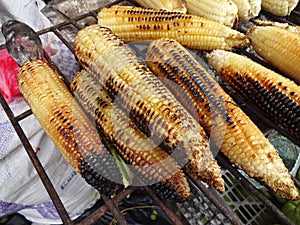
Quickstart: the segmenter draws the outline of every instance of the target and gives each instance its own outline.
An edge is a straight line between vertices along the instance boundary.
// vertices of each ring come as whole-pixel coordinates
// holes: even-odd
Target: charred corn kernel
[[[220,170],[209,149],[209,143],[204,131],[199,125],[155,75],[152,74],[149,70],[120,39],[107,28],[101,27],[97,25],[93,25],[85,28],[78,32],[77,36],[74,41],[75,45],[75,53],[80,63],[86,70],[91,71],[93,75],[109,94],[113,100],[118,102],[122,106],[123,110],[127,111],[129,116],[146,135],[154,140],[156,144],[161,144],[178,162],[182,167],[188,160],[192,162],[196,172],[200,174],[204,179],[211,180],[219,190],[223,188],[223,181],[221,175]],[[191,159],[187,158],[192,155]]]
[[[295,81],[300,83],[300,50],[300,37],[299,33],[292,32],[288,29],[282,28],[278,26],[253,26],[248,30],[247,34],[251,40],[252,45],[255,51],[262,57],[267,61],[271,63],[275,67],[276,67],[286,75]]]
[[[120,172],[114,160],[102,143],[100,138],[95,128],[90,122],[76,102],[62,80],[58,73],[54,70],[46,63],[40,60],[33,61],[24,63],[20,69],[18,76],[18,84],[21,92],[31,108],[34,115],[45,130],[45,131],[68,162],[82,175],[89,184],[93,186],[102,193],[111,194],[115,191],[118,185],[122,181]]]
[[[274,15],[279,16],[287,16],[292,12],[299,2],[299,0],[262,0],[262,4],[261,5],[262,9]]]
[[[298,139],[300,138],[300,87],[292,81],[282,76],[243,56],[234,53],[222,51],[214,51],[208,57],[210,62],[223,79],[235,89],[260,108],[264,111],[265,114],[293,136]]]
[[[190,196],[190,187],[184,174],[180,169],[179,165],[164,151],[142,133],[130,120],[127,114],[117,107],[112,100],[95,79],[84,70],[75,76],[71,83],[71,90],[79,103],[95,123],[97,127],[113,145],[125,162],[129,164],[132,171],[140,178],[132,185],[152,185],[161,190],[158,194],[163,195],[164,198],[169,199],[171,198],[180,201],[186,201]]]
[[[239,20],[247,21],[248,20],[259,15],[259,13],[261,10],[261,0],[231,0],[237,5],[238,11],[238,16]]]
[[[257,178],[277,193],[289,199],[294,199],[298,197],[297,190],[291,178],[280,157],[274,148],[263,134],[244,112],[239,108],[233,100],[220,86],[217,82],[193,56],[176,41],[168,39],[160,39],[152,42],[149,47],[146,59],[149,67],[154,71],[157,76],[162,77],[166,84],[185,107],[190,109],[195,107],[197,114],[192,113],[200,123],[203,126],[213,142],[220,146],[220,150],[227,156],[230,161],[243,170],[252,177]]]
[[[188,11],[188,13],[210,19],[230,27],[234,27],[232,26],[237,23],[238,17],[238,9],[236,5],[233,1],[229,0],[213,0],[215,1],[207,0],[186,0],[187,7]]]
[[[136,2],[140,5],[144,7],[158,9],[163,9],[169,11],[174,11],[184,13],[188,12],[187,11],[186,4],[185,0],[171,0],[173,1],[167,0],[136,0]]]
[[[158,39],[163,37],[167,37],[175,39],[183,45],[189,48],[204,50],[221,49],[229,50],[233,47],[244,47],[249,45],[249,39],[243,34],[224,25],[214,21],[193,15],[189,15],[175,12],[168,12],[163,10],[145,9],[137,7],[125,6],[114,6],[109,8],[104,8],[98,12],[98,24],[109,28],[120,38],[126,42],[139,41],[150,41],[154,39]]]

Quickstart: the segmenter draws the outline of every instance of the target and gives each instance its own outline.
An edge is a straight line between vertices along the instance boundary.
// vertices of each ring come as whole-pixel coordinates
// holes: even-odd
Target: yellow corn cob
[[[104,28],[97,25],[92,25],[79,31],[74,41],[75,45],[75,53],[80,63],[86,70],[91,71],[93,75],[114,100],[120,103],[124,110],[127,110],[129,115],[141,130],[149,137],[153,138],[157,144],[162,144],[177,161],[182,167],[186,162],[187,156],[193,156],[189,160],[190,166],[194,168],[194,172],[201,176],[203,180],[220,190],[224,188],[219,168],[209,149],[209,143],[204,131],[161,82],[158,78],[149,71],[144,64],[139,61],[132,51],[116,36],[107,28]]]
[[[274,15],[279,16],[287,16],[292,12],[299,2],[299,0],[262,0],[262,4],[261,5],[262,9]]]
[[[254,50],[262,57],[276,67],[286,75],[295,81],[300,82],[300,44],[300,37],[299,33],[288,31],[292,28],[287,29],[276,26],[253,26],[248,30],[247,34],[251,40]]]
[[[258,16],[258,15],[261,10],[261,0],[231,0],[237,5],[238,11],[238,16],[239,20],[246,21],[247,21],[252,18]]]
[[[298,198],[298,193],[289,173],[280,157],[274,148],[263,134],[220,86],[205,69],[187,50],[174,40],[164,39],[152,41],[149,47],[146,60],[149,67],[160,77],[166,78],[165,81],[171,81],[166,83],[185,107],[190,108],[196,107],[197,112],[196,117],[213,140],[221,141],[221,150],[228,158],[232,162],[251,176],[257,178],[274,191],[283,196],[290,199],[294,199]],[[169,85],[168,84],[177,83],[175,85]]]
[[[171,0],[173,1],[167,0],[135,0],[135,2],[136,2],[140,5],[147,8],[162,9],[169,11],[174,11],[184,13],[188,12],[187,11],[186,4],[185,0]]]
[[[18,83],[20,90],[35,116],[45,130],[45,131],[68,162],[84,177],[86,181],[97,189],[102,193],[111,194],[115,191],[118,185],[116,182],[121,183],[122,181],[120,172],[115,161],[103,144],[95,128],[91,123],[77,104],[58,73],[54,70],[46,63],[40,60],[33,61],[24,63],[20,69],[18,76]]]
[[[183,45],[189,48],[205,50],[220,49],[224,49],[228,50],[234,47],[244,47],[249,45],[249,39],[243,34],[224,25],[214,21],[193,15],[182,14],[175,12],[168,12],[163,10],[145,9],[137,7],[125,6],[114,6],[109,8],[103,8],[98,14],[98,24],[109,28],[120,38],[126,42],[139,41],[150,41],[154,39],[158,39],[163,37],[167,37],[175,39]]]
[[[207,0],[186,0],[187,7],[188,11],[188,13],[210,19],[230,27],[234,27],[232,26],[237,23],[238,17],[238,9],[235,3],[231,0],[213,0],[215,1]]]
[[[71,83],[71,90],[79,103],[94,121],[98,129],[102,131],[107,138],[114,146],[125,162],[129,164],[134,173],[137,170],[139,179],[131,185],[151,185],[158,188],[162,185],[160,195],[167,199],[174,199],[180,201],[186,201],[190,196],[190,190],[189,185],[183,173],[180,169],[178,164],[164,151],[137,129],[130,120],[126,114],[113,104],[112,100],[96,81],[86,71],[82,71],[75,76]]]
[[[297,139],[300,139],[300,87],[292,81],[282,76],[243,56],[233,53],[219,50],[221,51],[213,51],[208,57],[210,62],[223,79],[235,89],[242,94],[254,104],[261,108],[263,112],[291,135]]]

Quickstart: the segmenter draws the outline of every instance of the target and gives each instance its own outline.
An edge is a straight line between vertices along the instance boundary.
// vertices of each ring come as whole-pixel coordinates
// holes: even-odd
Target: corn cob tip
[[[200,157],[201,153],[196,153],[194,152],[193,156],[187,164],[186,163],[185,169],[188,174],[194,179],[196,180],[200,180],[204,182],[215,189],[220,192],[224,192],[225,190],[224,180],[223,180],[220,167],[218,166],[217,161],[213,159],[209,160],[206,160],[206,162],[202,159],[206,157]],[[209,165],[206,165],[208,161],[210,161]]]
[[[213,68],[217,71],[219,71],[222,66],[222,60],[225,55],[226,51],[224,50],[214,50],[210,53],[206,55],[208,56],[206,56],[210,65],[214,67]]]
[[[225,41],[226,42],[228,46],[232,46],[240,48],[244,48],[249,46],[250,45],[250,41],[248,37],[246,35],[235,30],[233,30],[233,33],[228,36]],[[228,48],[224,50],[229,50],[232,48]]]
[[[285,181],[281,181],[284,179],[281,177],[278,180],[273,182],[273,186],[270,186],[270,189],[274,191],[274,192],[287,199],[290,200],[294,201],[295,200],[299,200],[300,198],[298,190],[293,183],[290,182],[291,178],[289,176]]]
[[[217,161],[215,160],[213,160],[210,165],[207,169],[208,173],[208,180],[205,181],[205,178],[204,180],[209,186],[214,187],[217,191],[222,192],[226,191],[225,190],[224,180],[223,180],[220,167],[219,166],[215,166],[217,165]]]
[[[176,201],[177,202],[185,202],[189,200],[191,196],[190,186],[189,185],[184,173],[180,170],[177,172],[172,176],[161,182],[151,185],[155,192],[159,195],[164,199],[172,199]]]

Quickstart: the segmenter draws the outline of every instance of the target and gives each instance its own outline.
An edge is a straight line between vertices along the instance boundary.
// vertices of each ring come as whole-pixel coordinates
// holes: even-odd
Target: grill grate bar
[[[55,34],[67,47],[74,55],[74,49],[72,45],[68,42],[58,30],[59,29],[52,29],[52,30]],[[76,27],[77,29],[77,26]]]
[[[102,199],[105,203],[110,211],[114,216],[116,220],[117,220],[119,225],[127,225],[127,222],[121,214],[120,210],[118,208],[115,203],[111,198],[107,196],[102,194],[101,197]]]
[[[59,74],[63,79],[65,83],[69,90],[70,86],[70,82],[58,67],[52,60],[50,56],[49,55],[45,53],[44,56],[47,61]]]
[[[221,201],[219,197],[215,194],[203,184],[200,181],[190,178],[196,186],[200,189],[202,193],[204,193],[207,198],[211,201],[222,214],[227,217],[227,218],[232,224],[233,225],[243,225],[242,221],[232,212],[224,201]]]
[[[80,222],[76,224],[81,225],[88,225],[92,224],[96,221],[102,216],[109,210],[106,204],[104,204],[83,220]],[[120,193],[114,198],[111,200],[116,204],[118,203],[132,193],[136,190],[137,190],[137,187],[133,186],[130,186]]]
[[[174,211],[167,206],[152,190],[152,189],[147,186],[144,187],[147,192],[148,192],[150,196],[157,205],[158,206],[161,208],[168,217],[172,224],[177,225],[184,225],[182,220],[180,220],[176,214],[175,215]]]
[[[17,121],[20,121],[31,115],[32,113],[31,109],[28,110],[15,117],[16,122]]]

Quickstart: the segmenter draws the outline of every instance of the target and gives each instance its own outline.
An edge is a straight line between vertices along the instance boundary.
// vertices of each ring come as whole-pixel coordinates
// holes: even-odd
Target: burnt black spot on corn
[[[113,7],[101,9],[98,15],[98,24],[102,26],[110,28],[117,36],[126,42],[141,41],[148,41],[165,37],[171,38],[176,40],[186,47],[196,49],[203,50],[224,49],[228,50],[234,47],[247,47],[250,43],[247,36],[220,23],[202,17],[176,12],[169,12],[164,10],[134,7],[128,6],[113,6]]]
[[[93,25],[80,30],[74,41],[75,45],[75,53],[79,61],[103,87],[106,92],[111,92],[118,93],[114,100],[115,104],[119,104],[123,111],[127,113],[130,118],[140,118],[134,120],[139,129],[152,139],[158,145],[165,146],[169,153],[176,159],[180,166],[184,166],[187,161],[191,161],[197,171],[203,178],[213,180],[217,187],[223,187],[223,182],[219,168],[210,151],[208,139],[204,131],[200,126],[176,99],[174,96],[150,70],[142,63],[137,58],[131,50],[107,28],[101,27],[98,25]],[[143,121],[148,127],[143,126],[139,121]],[[109,88],[106,82],[110,82]]]
[[[177,41],[166,39],[161,39],[152,42],[149,47],[146,59],[149,67],[157,76],[162,77],[164,81],[172,81],[165,84],[172,90],[174,94],[185,107],[190,109],[194,108],[193,116],[198,120],[210,137],[212,141],[216,142],[220,149],[228,158],[232,162],[251,176],[260,180],[272,190],[285,197],[291,199],[295,199],[299,197],[297,190],[286,167],[274,148],[263,134],[246,115],[234,102],[196,59],[183,47]],[[259,90],[258,94],[250,93],[255,96],[264,95],[265,91],[260,89],[258,82],[254,82],[255,90]],[[269,87],[280,96],[273,84]],[[240,77],[238,79],[244,82],[244,78]],[[231,81],[235,78],[227,78]],[[187,167],[186,170],[192,170]],[[227,57],[223,56],[224,60]]]
[[[256,63],[245,57],[238,56],[237,54],[220,51],[211,53],[210,60],[212,64],[227,83],[258,107],[270,118],[274,121],[292,136],[298,139],[300,138],[300,87],[292,81]]]
[[[82,71],[75,76],[71,83],[71,89],[74,94],[76,99],[90,117],[94,120],[97,127],[113,145],[125,162],[129,164],[134,173],[138,178],[132,185],[151,184],[155,189],[158,194],[165,198],[171,198],[178,201],[186,201],[190,195],[190,190],[189,185],[184,175],[179,166],[166,152],[161,149],[150,139],[140,132],[126,114],[116,106],[108,95],[101,87],[96,80],[85,71]],[[102,167],[107,165],[98,165]]]
[[[27,62],[21,67],[18,76],[18,82],[20,90],[31,108],[33,113],[55,145],[65,158],[85,179],[88,183],[96,188],[100,193],[111,194],[119,187],[118,183],[122,183],[121,174],[114,160],[102,143],[100,138],[94,126],[90,122],[78,105],[65,85],[62,79],[57,72],[52,69],[48,64],[40,60]]]

